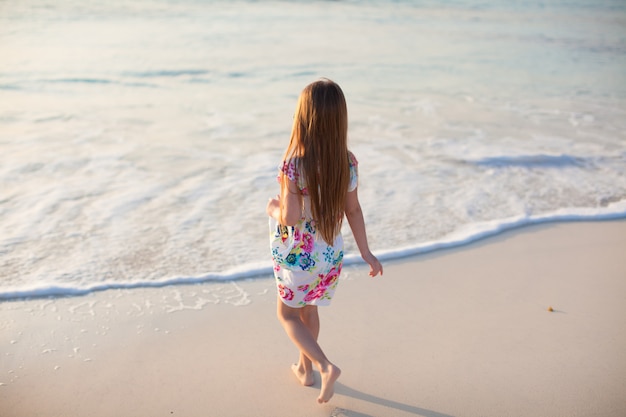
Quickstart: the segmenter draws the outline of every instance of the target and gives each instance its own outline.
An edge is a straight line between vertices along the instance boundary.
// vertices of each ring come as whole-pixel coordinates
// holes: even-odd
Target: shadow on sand
[[[335,393],[382,406],[394,409],[419,416],[426,417],[454,417],[450,415],[422,408],[408,404],[397,402],[372,395],[349,387],[339,382],[335,383]],[[377,417],[354,411],[338,408],[336,408],[333,412],[330,417]]]

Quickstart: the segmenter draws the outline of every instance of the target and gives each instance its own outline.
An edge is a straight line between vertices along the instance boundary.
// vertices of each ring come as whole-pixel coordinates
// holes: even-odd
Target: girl
[[[300,95],[294,117],[291,139],[279,171],[280,195],[268,202],[266,210],[270,218],[271,245],[278,296],[277,315],[287,334],[300,351],[299,361],[291,368],[303,386],[314,385],[312,364],[319,368],[322,388],[317,402],[326,403],[333,395],[335,382],[342,371],[329,361],[317,342],[320,326],[317,306],[329,304],[337,285],[343,258],[343,240],[340,232],[344,214],[347,218],[362,257],[370,266],[369,275],[373,277],[383,272],[382,265],[369,249],[363,216],[357,195],[357,160],[347,148],[347,109],[343,92],[337,84],[325,78],[307,86]]]

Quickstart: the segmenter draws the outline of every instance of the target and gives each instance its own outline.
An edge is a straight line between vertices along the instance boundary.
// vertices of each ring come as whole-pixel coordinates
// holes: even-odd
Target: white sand
[[[275,295],[271,278],[245,282],[103,292],[83,297],[0,303],[0,417],[71,416],[381,416],[616,416],[626,416],[626,221],[586,223],[552,224],[522,229],[457,250],[440,252],[385,264],[384,278],[369,279],[363,267],[348,267],[332,306],[321,309],[322,329],[320,341],[328,356],[344,370],[331,403],[321,406],[316,403],[319,387],[300,387],[288,367],[297,354],[275,317]]]

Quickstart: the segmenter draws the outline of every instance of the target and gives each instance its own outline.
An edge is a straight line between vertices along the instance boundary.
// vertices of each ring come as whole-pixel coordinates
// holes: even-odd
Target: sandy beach
[[[79,297],[11,301],[0,303],[0,417],[73,416],[269,416],[278,417],[309,416],[422,416],[426,417],[475,416],[625,416],[626,408],[626,221],[545,224],[512,231],[459,249],[438,252],[385,263],[385,277],[370,279],[363,266],[347,266],[332,306],[320,309],[322,324],[320,343],[331,360],[343,369],[332,401],[318,406],[319,374],[315,387],[300,387],[289,369],[298,354],[276,320],[274,283],[270,277],[253,280],[147,289],[105,291]]]

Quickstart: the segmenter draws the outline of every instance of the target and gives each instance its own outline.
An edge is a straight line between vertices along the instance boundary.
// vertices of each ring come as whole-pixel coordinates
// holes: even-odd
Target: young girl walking
[[[301,384],[307,386],[314,385],[313,364],[319,369],[321,380],[319,403],[327,403],[334,393],[334,384],[342,371],[328,359],[317,342],[320,326],[317,306],[329,305],[337,286],[343,258],[343,240],[341,234],[341,226],[345,214],[363,260],[370,266],[369,275],[373,277],[383,273],[382,265],[369,249],[363,216],[357,194],[357,160],[347,147],[347,109],[344,95],[340,87],[329,79],[323,79],[307,85],[300,95],[295,113],[290,142],[279,170],[280,195],[268,201],[266,210],[270,218],[270,240],[278,297],[277,315],[287,334],[300,351],[299,361],[291,367]]]

